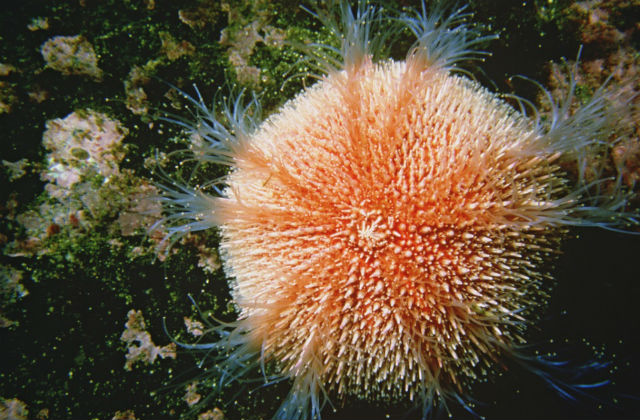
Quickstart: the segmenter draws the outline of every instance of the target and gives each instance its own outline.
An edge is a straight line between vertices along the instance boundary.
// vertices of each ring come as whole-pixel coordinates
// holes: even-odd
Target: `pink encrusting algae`
[[[166,229],[175,238],[187,232],[217,226],[221,233],[221,252],[240,319],[232,326],[214,327],[221,339],[198,347],[218,350],[222,385],[268,362],[279,374],[265,380],[291,379],[293,388],[277,414],[280,418],[318,417],[329,396],[415,400],[426,416],[435,404],[453,400],[465,405],[470,387],[500,369],[497,360],[508,358],[524,361],[525,333],[547,300],[550,265],[569,226],[623,228],[636,220],[624,211],[625,195],[619,188],[612,196],[597,195],[598,183],[570,180],[560,163],[576,160],[579,166],[587,150],[603,149],[615,118],[603,89],[595,93],[589,102],[570,115],[566,103],[554,104],[549,121],[529,117],[457,71],[458,62],[482,55],[471,47],[490,38],[477,35],[460,9],[447,17],[442,8],[405,15],[399,19],[418,39],[403,61],[376,58],[387,36],[373,37],[384,17],[371,6],[359,5],[355,14],[343,3],[340,22],[333,22],[328,14],[316,13],[340,37],[342,47],[306,46],[309,61],[317,62],[319,80],[261,123],[256,99],[245,105],[241,96],[222,107],[222,116],[230,125],[223,125],[214,111],[195,98],[201,117],[194,123],[180,122],[203,140],[194,155],[202,161],[229,165],[230,173],[215,182],[216,196],[198,189],[165,187]]]

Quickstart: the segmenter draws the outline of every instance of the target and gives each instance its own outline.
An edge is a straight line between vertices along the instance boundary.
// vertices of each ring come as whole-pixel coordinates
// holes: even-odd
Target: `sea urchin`
[[[571,114],[566,103],[554,104],[548,121],[529,117],[456,70],[458,62],[481,55],[471,47],[483,40],[466,22],[462,10],[446,15],[442,8],[405,15],[398,19],[417,39],[404,60],[378,59],[388,33],[379,34],[384,17],[372,7],[360,4],[355,13],[343,3],[339,23],[324,13],[315,14],[339,36],[341,46],[306,45],[307,59],[321,71],[320,80],[260,123],[257,100],[245,105],[241,96],[222,108],[224,126],[215,110],[194,99],[200,118],[194,123],[181,122],[206,144],[198,152],[199,160],[228,165],[232,170],[216,183],[217,196],[183,186],[178,190],[166,187],[167,229],[174,236],[217,225],[221,233],[221,252],[239,314],[237,324],[215,328],[221,339],[207,346],[225,357],[220,366],[223,385],[259,364],[272,363],[280,377],[293,381],[291,393],[280,408],[279,418],[318,417],[328,395],[417,400],[426,415],[436,401],[462,400],[471,384],[486,377],[500,358],[517,357],[526,329],[546,300],[547,263],[554,257],[568,225],[615,227],[634,220],[622,211],[625,200],[618,190],[606,197],[592,195],[600,181],[587,183],[582,176],[572,182],[559,165],[565,161],[580,161],[586,149],[602,147],[612,119],[603,90],[596,92],[590,102]]]

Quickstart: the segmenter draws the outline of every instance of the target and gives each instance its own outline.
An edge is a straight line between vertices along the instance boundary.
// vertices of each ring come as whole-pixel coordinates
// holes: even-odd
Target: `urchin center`
[[[388,244],[388,240],[390,235],[389,222],[393,220],[380,209],[373,209],[367,208],[365,199],[358,208],[352,210],[347,226],[347,232],[349,232],[348,239],[349,244],[365,253],[370,253],[380,249]]]

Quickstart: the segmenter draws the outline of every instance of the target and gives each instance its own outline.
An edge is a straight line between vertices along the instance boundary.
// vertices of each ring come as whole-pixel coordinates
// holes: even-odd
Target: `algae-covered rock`
[[[66,75],[86,75],[90,76],[96,80],[102,80],[102,71],[98,66],[98,58],[92,45],[80,34],[75,36],[56,36],[46,41],[41,48],[41,53],[47,64],[47,67],[60,72]]]

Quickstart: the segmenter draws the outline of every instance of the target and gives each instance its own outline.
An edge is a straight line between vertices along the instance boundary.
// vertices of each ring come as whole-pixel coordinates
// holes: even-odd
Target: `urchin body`
[[[537,138],[530,124],[490,93],[469,80],[439,71],[418,71],[402,61],[379,64],[364,63],[357,73],[338,72],[297,97],[264,124],[237,158],[237,166],[227,181],[226,197],[219,203],[226,269],[234,280],[233,295],[255,346],[292,378],[304,377],[310,370],[339,394],[411,396],[435,390],[446,393],[484,375],[491,361],[515,346],[525,325],[522,310],[529,312],[542,295],[538,291],[545,273],[542,266],[558,239],[558,229],[529,225],[564,188],[552,156],[523,153]]]
[[[401,18],[417,40],[404,61],[374,60],[372,26],[385,20],[361,1],[355,17],[345,1],[341,7],[341,25],[320,13],[318,17],[335,32],[343,47],[315,46],[331,56],[319,58],[323,76],[263,122],[251,114],[251,105],[243,105],[241,96],[222,107],[226,126],[199,100],[191,99],[200,114],[195,124],[177,120],[203,142],[193,146],[197,160],[230,166],[229,174],[212,183],[222,185],[215,196],[185,186],[165,187],[164,201],[170,213],[165,220],[169,234],[175,237],[215,226],[221,230],[221,253],[239,315],[236,324],[213,327],[220,340],[196,346],[217,351],[221,386],[268,362],[275,366],[276,374],[265,380],[291,379],[292,388],[276,416],[282,418],[318,417],[329,396],[417,400],[426,416],[434,404],[454,399],[468,408],[465,396],[474,382],[484,380],[503,357],[525,362],[529,356],[521,353],[525,331],[536,319],[546,301],[550,265],[568,225],[615,227],[637,221],[623,210],[626,198],[617,187],[607,196],[596,194],[600,180],[588,183],[581,174],[572,182],[560,168],[560,162],[584,163],[587,150],[605,150],[613,118],[604,89],[596,91],[590,101],[573,113],[569,112],[575,81],[564,103],[552,103],[547,124],[519,112],[475,82],[452,71],[460,60],[478,57],[471,47],[483,39],[465,23],[461,9],[446,17],[442,9]],[[549,376],[535,366],[534,371],[566,394]],[[528,102],[515,98],[524,109]]]

